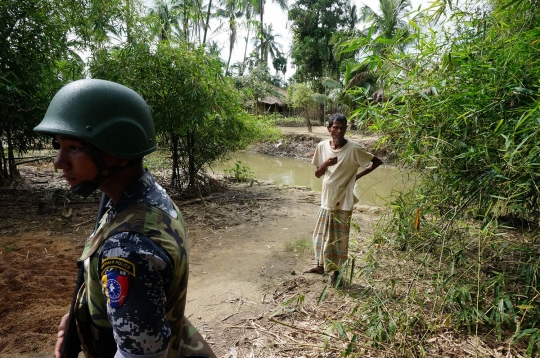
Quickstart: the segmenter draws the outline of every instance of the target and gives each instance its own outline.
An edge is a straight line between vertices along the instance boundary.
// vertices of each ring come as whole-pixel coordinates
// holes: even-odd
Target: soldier
[[[52,137],[53,147],[58,150],[54,165],[70,185],[72,192],[86,197],[98,189],[110,198],[107,209],[97,228],[87,241],[78,263],[83,269],[84,282],[77,293],[73,311],[62,318],[54,353],[56,358],[60,358],[67,320],[74,317],[82,349],[87,357],[131,357],[148,355],[152,357],[216,357],[203,338],[184,316],[188,279],[187,240],[183,218],[178,208],[148,170],[143,168],[143,157],[156,149],[156,139],[152,116],[146,102],[134,91],[117,83],[94,79],[74,81],[64,87],[54,96],[42,121],[34,130]]]

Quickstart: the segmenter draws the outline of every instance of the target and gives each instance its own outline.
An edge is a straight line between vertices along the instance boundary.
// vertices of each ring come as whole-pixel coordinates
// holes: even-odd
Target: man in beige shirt
[[[332,285],[336,283],[338,274],[348,255],[348,245],[352,208],[356,201],[354,194],[354,185],[357,180],[374,170],[382,163],[380,159],[367,152],[358,144],[344,138],[347,127],[347,119],[343,114],[337,113],[329,117],[327,128],[333,139],[321,141],[317,147],[312,162],[317,168],[314,175],[318,178],[323,177],[321,201],[321,206],[313,236],[316,262],[315,266],[305,271],[307,273],[330,274],[333,270]],[[358,173],[359,167],[364,169]]]

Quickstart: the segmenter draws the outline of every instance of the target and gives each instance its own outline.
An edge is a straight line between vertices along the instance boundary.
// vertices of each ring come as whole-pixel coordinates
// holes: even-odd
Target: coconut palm
[[[357,11],[357,6],[350,3],[346,5],[346,11],[348,15],[347,18],[347,29],[349,32],[353,32],[355,30],[356,26],[360,21]]]
[[[243,74],[248,56],[247,57],[247,52],[250,36],[251,29],[256,26],[256,21],[252,19],[254,12],[254,8],[252,2],[248,0],[246,6],[244,13],[246,22],[244,24],[246,28],[247,32],[245,39],[244,37],[245,43],[243,61],[240,70],[240,74]]]
[[[150,15],[156,18],[159,26],[159,28],[154,29],[155,35],[159,35],[160,40],[165,41],[169,40],[171,35],[172,27],[178,27],[178,17],[175,12],[178,8],[178,4],[173,4],[167,0],[155,0],[154,5],[150,10]]]
[[[409,27],[408,23],[405,19],[407,12],[411,6],[410,0],[379,0],[381,14],[377,13],[373,9],[366,5],[361,8],[361,20],[372,25],[373,32],[386,39],[394,39],[392,40],[404,39],[409,35]],[[383,52],[386,47],[383,46],[378,49]]]
[[[256,37],[252,39],[256,43],[254,51],[255,51],[261,54],[261,62],[267,63],[269,54],[272,59],[278,58],[282,53],[282,45],[277,42],[276,39],[281,36],[273,33],[273,28],[272,24],[266,26],[261,37],[260,38]]]
[[[369,70],[369,64],[360,65],[356,63],[351,62],[346,64],[345,72],[342,83],[331,78],[327,77],[322,79],[322,83],[326,90],[324,94],[315,93],[312,97],[313,100],[320,104],[330,105],[330,112],[334,112],[339,111],[346,112],[354,109],[355,103],[359,100],[358,95],[358,90],[362,91],[366,99],[377,89],[379,75]]]
[[[210,27],[209,25],[211,20],[212,11],[215,10],[215,5],[213,5],[213,1],[209,0],[207,4],[203,4],[203,0],[195,0],[195,9],[194,14],[193,25],[195,29],[194,33],[200,44],[205,45],[207,42],[207,37]]]
[[[264,7],[266,0],[251,0],[254,8],[259,13],[260,17],[260,26],[259,30],[260,42],[264,42],[263,38],[265,30],[264,27]],[[277,4],[283,10],[287,10],[287,0],[273,0],[273,2]],[[261,46],[260,51],[260,61],[265,62],[264,57],[265,59],[264,52],[264,47]]]
[[[212,9],[212,0],[209,0],[207,7],[206,19],[205,19],[203,27],[204,29],[204,33],[202,43],[203,46],[206,45],[208,31],[209,29],[210,17]]]
[[[154,29],[155,35],[159,35],[160,40],[170,40],[173,36],[186,41],[196,41],[196,36],[200,36],[199,28],[203,27],[202,5],[199,0],[154,0],[154,5],[150,10],[150,16],[157,18],[158,28]]]
[[[187,41],[195,42],[198,38],[200,43],[200,29],[203,25],[205,15],[203,10],[203,6],[200,0],[183,0],[179,2],[181,8],[182,20],[183,25],[182,30],[186,40]]]
[[[276,77],[280,71],[283,73],[283,81],[285,84],[285,76],[287,69],[287,59],[282,55],[284,54],[279,53],[279,55],[273,59],[272,64],[274,68],[276,71]]]
[[[229,54],[227,63],[226,68],[226,76],[229,72],[229,67],[232,54],[234,46],[236,42],[237,34],[237,25],[238,27],[237,19],[243,16],[246,5],[245,1],[241,0],[223,0],[221,4],[223,6],[217,10],[215,15],[219,18],[224,18],[228,20],[229,28]]]

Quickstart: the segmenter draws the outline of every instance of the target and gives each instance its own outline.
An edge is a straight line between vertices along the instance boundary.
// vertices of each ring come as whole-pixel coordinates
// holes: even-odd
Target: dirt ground
[[[301,273],[313,260],[309,244],[319,203],[319,195],[304,187],[283,187],[261,181],[253,186],[222,181],[225,190],[205,198],[186,200],[172,195],[181,209],[187,225],[190,249],[190,279],[186,314],[205,336],[219,357],[256,357],[289,356],[288,349],[279,348],[273,333],[259,333],[274,325],[279,331],[279,324],[269,320],[267,315],[277,309],[282,300],[298,293],[320,295],[328,280],[321,276]],[[60,317],[68,310],[76,274],[76,259],[80,254],[85,240],[92,231],[99,198],[94,195],[85,200],[71,195],[60,174],[53,171],[51,162],[38,166],[20,166],[21,180],[0,190],[0,356],[51,356]],[[324,132],[315,132],[307,137],[324,136]],[[167,180],[158,176],[158,180],[164,184]],[[291,134],[302,129],[290,128]],[[370,220],[366,218],[365,225],[369,226]]]

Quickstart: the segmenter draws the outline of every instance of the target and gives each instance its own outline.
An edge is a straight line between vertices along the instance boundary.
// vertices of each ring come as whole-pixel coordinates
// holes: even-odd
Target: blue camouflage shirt
[[[103,273],[103,294],[108,298],[107,315],[113,329],[114,338],[118,348],[116,357],[132,357],[132,355],[141,355],[156,354],[152,357],[165,356],[172,335],[166,315],[166,293],[173,276],[174,270],[172,259],[160,245],[142,234],[130,232],[122,232],[107,238],[99,251],[99,271]],[[115,205],[111,201],[107,204],[109,221],[129,206],[143,203],[158,207],[174,218],[179,217],[171,200],[164,189],[157,182],[148,170],[140,179],[125,192]],[[106,266],[112,259],[126,262],[126,268],[121,269],[116,265]],[[116,297],[115,292],[122,292],[122,297]],[[131,269],[136,275],[129,274]]]

